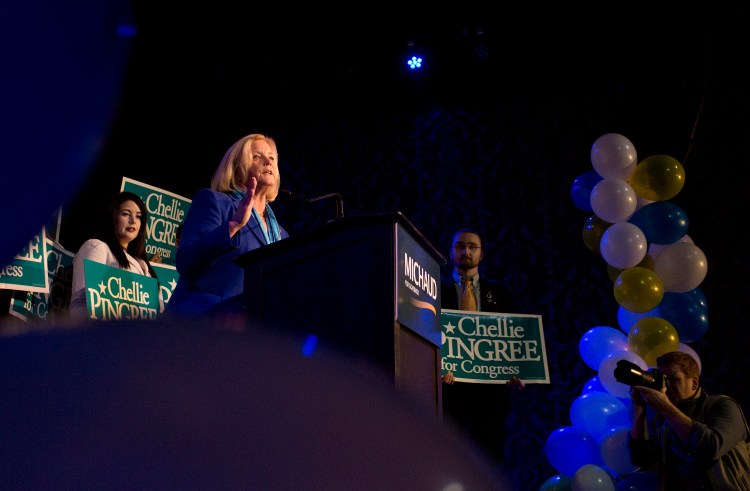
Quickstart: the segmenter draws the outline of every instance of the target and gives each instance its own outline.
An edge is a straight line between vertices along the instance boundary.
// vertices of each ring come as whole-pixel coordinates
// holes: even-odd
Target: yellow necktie
[[[472,289],[473,279],[470,277],[466,277],[461,279],[463,287],[462,293],[460,301],[460,310],[469,311],[477,311],[477,304],[476,299],[473,288]]]

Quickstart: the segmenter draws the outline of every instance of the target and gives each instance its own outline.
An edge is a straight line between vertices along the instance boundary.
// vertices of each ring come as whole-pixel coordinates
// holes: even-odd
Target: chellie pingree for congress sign
[[[85,289],[89,318],[99,320],[118,320],[155,319],[160,311],[159,292],[157,279],[103,264],[84,258]]]
[[[191,204],[191,200],[171,192],[124,176],[121,185],[121,191],[130,191],[141,197],[145,204],[148,212],[148,217],[146,243],[146,250],[151,262],[161,263],[174,266],[177,246],[178,232],[178,227],[182,224]]]
[[[549,383],[549,376],[541,315],[497,313],[441,309],[441,361],[442,373],[452,372],[457,381],[475,383],[504,384],[510,378],[515,376],[527,383]]]

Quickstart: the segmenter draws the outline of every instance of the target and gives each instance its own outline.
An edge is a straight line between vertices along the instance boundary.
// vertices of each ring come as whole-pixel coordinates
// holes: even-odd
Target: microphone
[[[341,194],[337,192],[331,193],[313,198],[308,199],[295,195],[290,191],[285,189],[280,191],[283,194],[291,198],[307,203],[312,203],[321,200],[333,197],[337,198],[336,199],[336,219],[344,218],[343,201]]]
[[[289,190],[283,189],[279,191],[284,195],[293,199],[300,201],[307,202],[307,200],[292,193]]]

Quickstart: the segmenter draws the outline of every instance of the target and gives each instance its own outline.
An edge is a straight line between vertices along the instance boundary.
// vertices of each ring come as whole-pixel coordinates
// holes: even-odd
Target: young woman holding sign
[[[83,320],[89,317],[87,306],[84,270],[84,259],[89,259],[100,263],[130,271],[134,273],[156,278],[156,274],[150,263],[145,249],[147,213],[146,205],[139,196],[131,192],[124,191],[117,194],[111,202],[105,219],[97,225],[100,229],[80,247],[73,261],[73,275],[69,310],[72,320]]]

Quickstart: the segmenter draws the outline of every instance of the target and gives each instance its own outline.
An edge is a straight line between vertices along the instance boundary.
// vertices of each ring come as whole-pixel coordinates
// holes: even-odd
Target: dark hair
[[[482,238],[482,234],[477,230],[478,229],[466,227],[468,228],[463,228],[456,230],[453,234],[451,239],[451,243],[455,242],[456,237],[461,234],[464,233],[469,233],[477,235],[479,238],[481,242]]]
[[[657,366],[661,368],[667,365],[676,365],[688,377],[698,377],[700,373],[699,365],[693,356],[687,353],[678,351],[673,351],[664,354],[656,358]]]
[[[156,274],[150,263],[146,252],[145,245],[147,228],[148,214],[146,206],[142,199],[137,194],[127,191],[122,191],[115,195],[110,202],[103,219],[98,220],[98,230],[95,237],[106,243],[122,268],[129,269],[129,262],[123,250],[115,231],[115,225],[120,208],[123,203],[127,201],[133,201],[138,207],[141,213],[141,226],[135,239],[128,244],[127,251],[133,257],[144,260],[147,266],[149,273],[152,277],[156,278]]]

